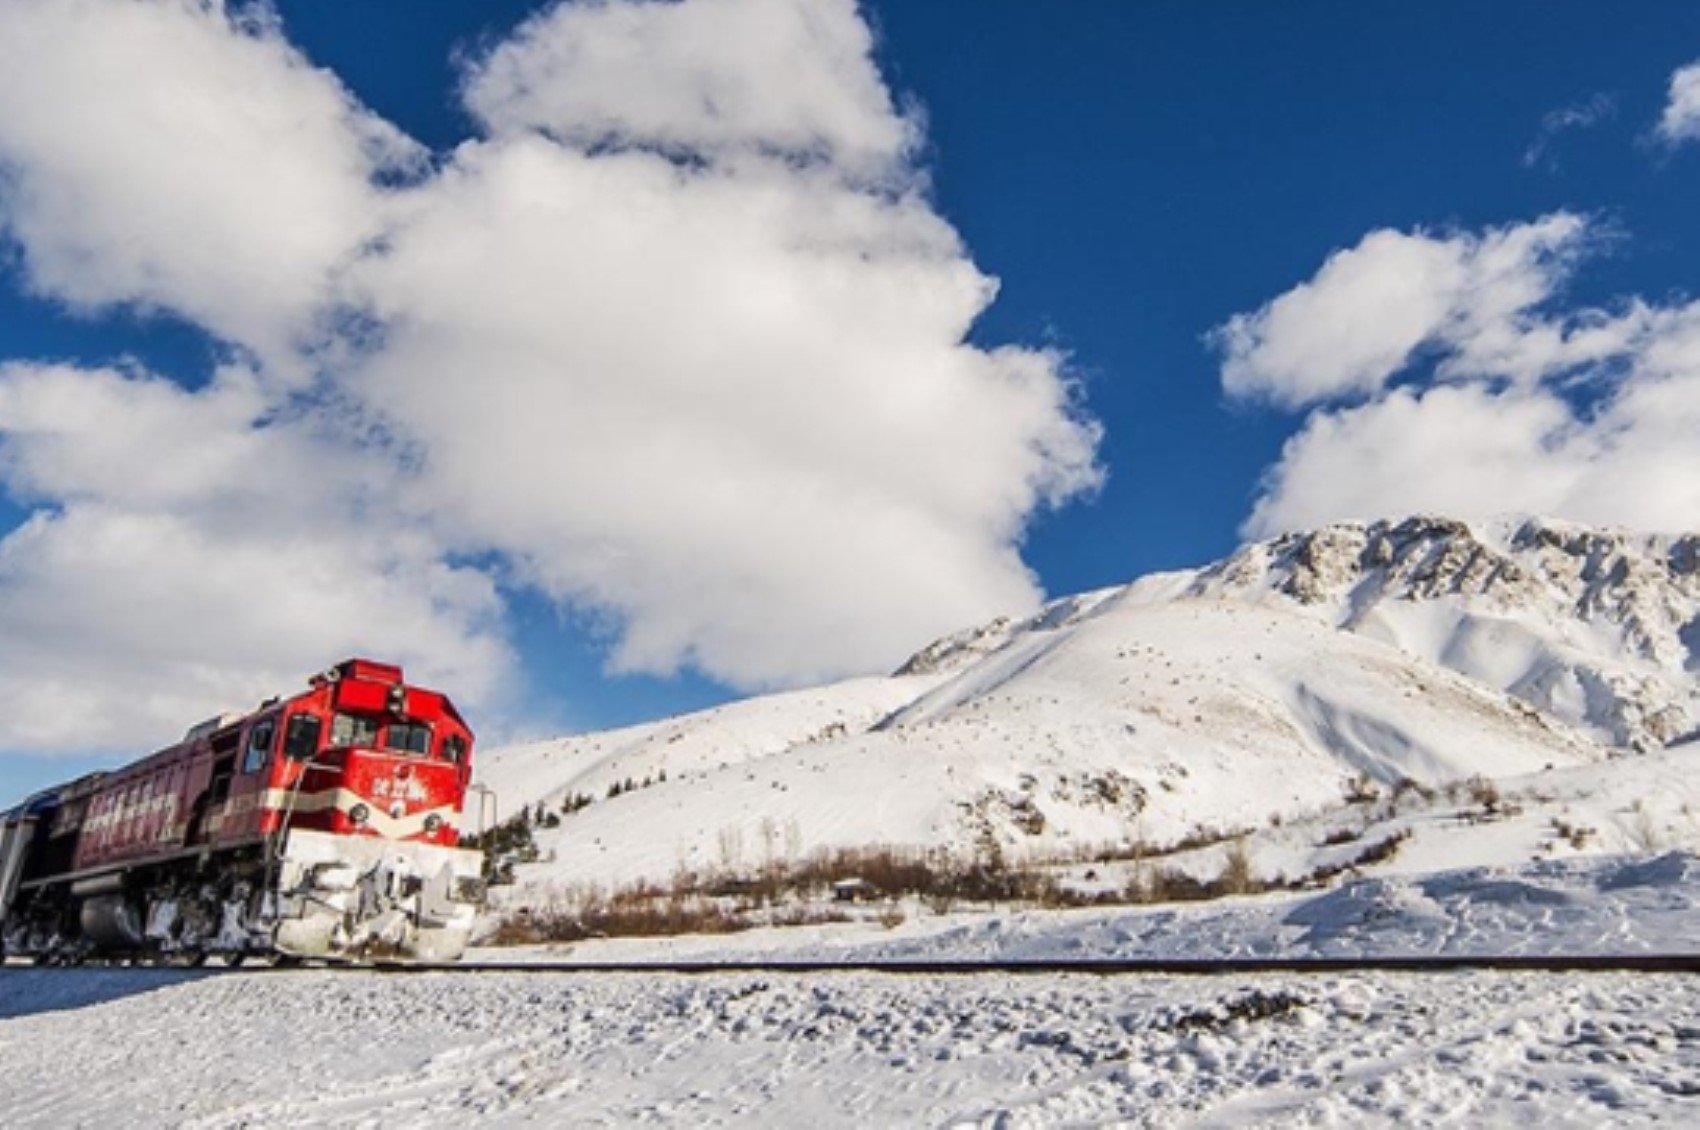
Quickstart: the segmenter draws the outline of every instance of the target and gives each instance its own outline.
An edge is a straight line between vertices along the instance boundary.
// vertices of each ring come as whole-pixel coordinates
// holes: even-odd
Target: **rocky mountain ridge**
[[[1163,846],[1323,818],[1370,795],[1558,773],[1568,796],[1638,793],[1630,782],[1596,790],[1594,774],[1658,753],[1661,781],[1680,773],[1700,716],[1700,538],[1636,536],[1535,519],[1473,526],[1432,517],[1393,522],[1344,523],[1246,546],[1219,563],[1053,601],[1033,617],[1000,619],[924,647],[893,675],[755,699],[627,730],[540,742],[482,754],[480,774],[512,805],[570,807],[560,827],[542,835],[556,862],[536,872],[536,882],[626,882],[833,847],[890,844],[1041,859],[1078,855],[1096,844]]]
[[[1398,522],[1342,523],[1246,546],[1225,561],[1195,572],[1186,593],[1261,600],[1284,599],[1346,631],[1370,636],[1495,687],[1565,721],[1588,728],[1609,745],[1646,751],[1693,738],[1700,721],[1700,535],[1641,535],[1537,518],[1513,519],[1477,525],[1421,516]]]

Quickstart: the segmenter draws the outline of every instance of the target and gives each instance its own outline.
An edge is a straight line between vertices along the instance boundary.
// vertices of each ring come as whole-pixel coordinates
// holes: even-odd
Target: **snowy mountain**
[[[1693,738],[1700,732],[1700,534],[1681,537],[1640,536],[1541,519],[1472,526],[1430,517],[1396,523],[1342,524],[1246,547],[1225,562],[1196,573],[1187,595],[1223,595],[1301,610],[1339,628],[1380,641],[1491,686],[1587,731],[1608,744],[1646,751]]]
[[[1084,859],[1099,851],[1162,850],[1255,831],[1273,858],[1293,855],[1279,844],[1352,810],[1362,833],[1368,800],[1474,779],[1610,781],[1651,751],[1681,762],[1700,742],[1700,537],[1643,537],[1537,520],[1477,526],[1421,517],[1397,523],[1343,524],[1247,546],[1221,563],[1057,601],[1027,621],[1000,620],[927,646],[892,676],[755,699],[653,725],[484,752],[480,772],[510,812],[519,804],[575,809],[538,837],[547,861],[522,869],[522,886],[665,879],[679,870],[738,869],[827,847],[893,843],[1028,860]],[[1515,853],[1554,839],[1551,831],[1516,841]],[[1427,826],[1425,855],[1445,859]],[[1446,822],[1436,799],[1430,825]]]

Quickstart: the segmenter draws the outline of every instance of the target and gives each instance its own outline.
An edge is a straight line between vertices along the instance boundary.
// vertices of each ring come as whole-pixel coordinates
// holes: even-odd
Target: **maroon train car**
[[[126,767],[47,790],[0,818],[0,938],[6,952],[72,958],[92,952],[245,953],[260,951],[320,957],[373,954],[447,961],[462,953],[483,894],[479,853],[458,849],[459,815],[470,778],[473,734],[450,700],[439,692],[407,684],[399,667],[353,658],[311,679],[306,690],[288,699],[271,699],[249,714],[217,718],[193,727],[181,742]]]

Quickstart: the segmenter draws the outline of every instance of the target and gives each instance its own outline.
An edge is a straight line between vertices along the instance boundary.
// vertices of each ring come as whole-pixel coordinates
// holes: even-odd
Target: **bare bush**
[[[1583,850],[1596,832],[1593,828],[1577,823],[1573,823],[1561,817],[1552,817],[1551,824],[1556,836],[1565,842],[1574,850]]]
[[[1348,804],[1370,804],[1381,798],[1382,790],[1377,781],[1367,773],[1359,773],[1356,777],[1349,779],[1344,786],[1344,798]]]
[[[1290,888],[1299,889],[1324,885],[1343,874],[1358,871],[1363,868],[1392,859],[1411,835],[1410,829],[1403,829],[1379,840],[1366,844],[1357,854],[1346,860],[1318,867],[1300,879],[1287,884]]]
[[[544,942],[567,942],[610,937],[651,937],[684,934],[726,934],[749,928],[751,924],[713,901],[672,898],[659,899],[632,892],[622,892],[610,897],[590,894],[511,916],[502,922],[492,941],[496,944],[532,944]]]
[[[1631,836],[1642,851],[1661,851],[1665,845],[1663,838],[1659,833],[1650,813],[1641,799],[1636,799],[1631,810],[1634,816]]]
[[[1249,849],[1245,838],[1241,837],[1233,842],[1227,853],[1223,870],[1218,880],[1227,894],[1236,895],[1254,893],[1263,888],[1253,873]]]
[[[1485,814],[1494,815],[1500,812],[1502,805],[1502,797],[1496,784],[1488,778],[1479,775],[1470,778],[1463,784],[1470,801],[1482,810]]]
[[[1065,884],[1052,869],[1035,864],[1014,868],[997,859],[955,857],[941,851],[889,846],[822,850],[801,859],[770,858],[752,872],[676,870],[671,886],[640,883],[610,893],[592,890],[569,893],[541,908],[513,913],[498,929],[495,944],[562,942],[615,936],[640,937],[692,933],[728,933],[762,927],[850,921],[856,918],[844,909],[809,905],[833,896],[837,886],[849,880],[883,905],[876,920],[890,928],[905,920],[899,901],[913,899],[939,915],[958,907],[1006,904],[1056,908],[1202,900],[1261,892],[1272,885],[1254,875],[1248,842],[1243,834],[1226,850],[1221,873],[1205,881],[1172,867],[1150,867],[1141,857],[1125,887],[1085,891]],[[725,858],[736,859],[742,854],[737,836],[722,836]],[[1189,840],[1219,842],[1219,833],[1195,831]]]

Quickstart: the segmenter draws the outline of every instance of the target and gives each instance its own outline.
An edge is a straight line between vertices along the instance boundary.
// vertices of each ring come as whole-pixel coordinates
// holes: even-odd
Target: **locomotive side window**
[[[464,738],[457,734],[447,737],[443,744],[443,755],[451,762],[459,764],[465,756],[467,743]]]
[[[263,770],[268,763],[274,739],[276,722],[275,718],[266,718],[256,724],[251,730],[242,768],[243,773],[253,773]]]
[[[423,755],[429,752],[431,740],[431,732],[427,724],[421,723],[392,722],[387,728],[385,748],[390,750]]]
[[[298,714],[291,717],[286,727],[284,746],[285,756],[292,760],[303,761],[311,759],[317,752],[322,729],[322,722],[318,716],[310,714]]]
[[[347,714],[338,712],[333,719],[331,741],[332,747],[364,746],[369,747],[375,745],[378,731],[378,723],[376,719],[368,716]]]

